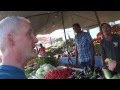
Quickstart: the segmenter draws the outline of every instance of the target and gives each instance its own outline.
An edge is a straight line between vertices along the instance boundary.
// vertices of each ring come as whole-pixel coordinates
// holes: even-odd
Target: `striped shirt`
[[[77,47],[78,55],[78,61],[79,63],[84,62],[88,62],[92,57],[91,48],[90,50],[91,46],[90,48],[90,44],[92,40],[92,39],[89,33],[85,32],[83,32],[79,35],[78,33],[75,37],[75,42]]]

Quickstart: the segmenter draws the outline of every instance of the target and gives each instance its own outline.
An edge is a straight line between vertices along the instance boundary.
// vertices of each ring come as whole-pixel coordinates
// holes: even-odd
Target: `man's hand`
[[[116,67],[117,63],[116,61],[112,60],[113,61],[109,61],[108,64],[108,69],[112,71],[114,71]]]

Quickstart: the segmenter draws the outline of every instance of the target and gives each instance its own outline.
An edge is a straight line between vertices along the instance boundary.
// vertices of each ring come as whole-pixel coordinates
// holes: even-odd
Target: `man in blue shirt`
[[[73,24],[73,28],[76,33],[75,39],[76,47],[76,57],[78,57],[78,64],[81,64],[79,65],[83,67],[81,68],[87,67],[91,65],[92,66],[94,66],[95,63],[94,58],[94,49],[92,41],[92,39],[89,33],[85,32],[82,32],[81,29],[80,25],[78,23],[74,23],[76,24]]]
[[[11,17],[7,17],[0,21],[0,49],[2,53],[2,62],[0,66],[0,79],[27,79],[24,72],[24,67],[28,61],[28,60],[37,56],[34,49],[35,45],[36,42],[37,44],[37,40],[33,33],[32,27],[31,26],[30,21],[23,17],[15,16],[9,16]]]

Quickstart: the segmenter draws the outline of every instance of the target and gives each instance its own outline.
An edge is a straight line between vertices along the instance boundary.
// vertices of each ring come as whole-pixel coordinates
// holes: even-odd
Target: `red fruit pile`
[[[74,70],[70,68],[57,68],[59,69],[54,69],[50,70],[44,74],[44,78],[47,79],[67,79],[71,74],[72,76],[72,72],[74,72]]]

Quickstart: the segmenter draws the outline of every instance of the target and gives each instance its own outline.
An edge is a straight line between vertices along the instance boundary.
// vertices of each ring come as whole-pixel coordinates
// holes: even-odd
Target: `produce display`
[[[25,73],[28,79],[120,79],[120,74],[118,73],[114,73],[109,70],[106,68],[95,68],[85,67],[85,68],[81,70],[78,68],[69,67],[63,66],[63,67],[58,65],[58,63],[55,59],[54,61],[54,58],[48,57],[44,57],[46,58],[38,58],[35,63],[37,64],[32,65],[32,63],[28,64],[30,65],[24,69],[25,71]],[[112,60],[108,58],[104,61],[107,63]]]
[[[43,77],[44,73],[45,73],[50,70],[55,68],[55,67],[49,64],[44,64],[41,66],[40,67],[36,72],[35,75],[38,79],[43,79]]]
[[[54,69],[53,69],[45,73],[44,76],[45,79],[68,79],[68,76],[69,78],[74,71],[73,69],[69,68],[56,68]]]
[[[39,59],[40,58],[36,58],[31,60],[27,63],[27,66],[34,66],[35,62],[36,64],[37,62]]]
[[[34,70],[34,68],[33,67],[29,67],[25,69],[24,68],[25,74],[27,77],[30,77],[30,72],[31,74]]]
[[[38,62],[39,65],[48,64],[50,64],[56,67],[57,65],[58,67],[58,61],[54,59],[56,58],[51,57],[44,57],[40,58],[40,60]]]
[[[100,68],[96,68],[93,70],[87,67],[82,70],[84,71],[77,71],[77,70],[73,73],[72,74],[69,78],[72,79],[99,79],[99,78],[103,79],[104,77],[102,71],[101,72]]]
[[[26,74],[27,78],[34,79],[32,78],[37,79],[42,79],[42,74],[41,73],[45,72],[46,71],[51,68],[59,66],[58,65],[58,61],[51,57],[41,57],[43,58],[38,58],[30,60],[27,64],[27,67],[26,65],[24,70],[25,72],[25,76]],[[39,78],[39,73],[41,76]],[[37,71],[37,75],[36,73]]]

